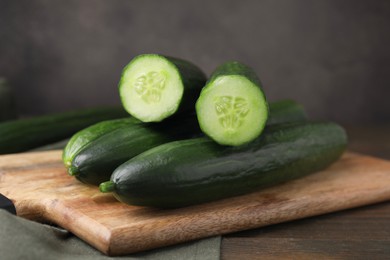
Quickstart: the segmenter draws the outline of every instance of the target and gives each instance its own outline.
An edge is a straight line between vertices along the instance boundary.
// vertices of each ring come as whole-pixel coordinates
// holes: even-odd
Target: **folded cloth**
[[[5,260],[8,259],[53,259],[57,260],[68,259],[98,260],[103,259],[168,259],[173,260],[177,259],[194,260],[209,260],[219,259],[220,255],[220,249],[221,237],[214,237],[201,240],[153,250],[126,256],[112,257],[106,256],[67,231],[60,228],[34,222],[12,215],[4,210],[0,210],[0,258]]]

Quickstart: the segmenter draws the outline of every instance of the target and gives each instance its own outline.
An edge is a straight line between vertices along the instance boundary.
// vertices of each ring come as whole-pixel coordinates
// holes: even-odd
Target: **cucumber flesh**
[[[181,106],[185,96],[198,94],[205,83],[205,75],[194,65],[184,61],[155,54],[146,54],[135,57],[126,67],[123,72],[119,86],[120,95],[124,108],[133,116],[144,122],[158,122],[176,113]],[[185,104],[186,107],[190,107],[190,104]]]
[[[251,70],[250,68],[236,62],[224,64],[216,70],[217,76],[212,77],[202,91],[196,105],[196,111],[200,127],[205,134],[221,145],[225,145],[238,146],[250,142],[260,135],[266,124],[268,117],[268,105],[260,84],[259,79],[252,80],[254,73],[247,75],[239,73],[239,70]],[[224,70],[222,74],[218,70]]]

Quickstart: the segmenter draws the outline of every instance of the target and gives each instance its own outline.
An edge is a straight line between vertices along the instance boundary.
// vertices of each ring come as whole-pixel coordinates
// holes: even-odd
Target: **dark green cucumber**
[[[68,138],[76,132],[86,127],[101,121],[111,119],[123,117],[128,114],[123,109],[119,108],[95,108],[91,109],[85,109],[74,111],[41,116],[25,119],[7,121],[0,124],[0,154],[21,152]]]
[[[265,127],[268,117],[268,104],[264,93],[260,81],[253,70],[247,66],[238,62],[226,62],[217,68],[213,73],[206,85],[202,90],[200,95],[196,103],[196,111],[200,127],[205,134],[221,145],[225,145],[238,146],[250,142],[259,136]]]
[[[269,111],[270,115],[267,122],[267,125],[279,124],[289,122],[303,122],[308,120],[306,113],[302,105],[292,100],[282,100],[278,101],[269,103]]]
[[[68,170],[69,174],[74,176],[83,183],[98,185],[103,181],[109,180],[111,174],[116,167],[131,158],[149,149],[170,141],[184,139],[201,134],[194,116],[177,120],[172,118],[160,123],[136,123],[129,121],[125,124],[115,129],[110,129],[94,141],[92,141],[80,149],[75,155]]]
[[[70,139],[68,139],[70,138],[66,139],[56,142],[45,145],[29,150],[28,152],[44,151],[57,150],[61,150],[65,148]]]
[[[195,116],[183,119],[172,118],[160,123],[136,124],[129,119],[125,120],[118,120],[103,122],[81,131],[73,137],[73,141],[69,143],[64,152],[64,163],[69,168],[68,171],[71,175],[75,175],[79,180],[85,183],[97,185],[102,182],[109,180],[112,173],[118,166],[133,157],[149,149],[167,142],[188,138],[194,135],[199,135],[200,131]],[[274,102],[270,104],[270,110],[275,113],[275,119],[272,113],[270,122],[291,122],[297,120],[301,120],[306,117],[304,111],[296,108],[300,105],[292,101],[283,101]],[[115,126],[110,125],[114,121]]]
[[[206,76],[199,68],[190,62],[175,58],[154,54],[144,54],[136,57],[124,68],[119,85],[120,96],[124,107],[131,115],[144,122],[159,122],[167,118],[176,113],[190,110],[194,112],[194,105],[199,94],[206,81]]]
[[[14,102],[14,98],[11,90],[8,84],[5,79],[1,78],[0,79],[0,121],[4,121],[14,119],[16,118],[16,111]]]
[[[207,202],[246,193],[307,175],[325,168],[338,159],[345,150],[347,139],[344,129],[336,124],[332,123],[294,123],[271,126],[256,140],[248,144],[237,147],[220,146],[208,138],[199,138],[172,142],[159,146],[137,156],[118,167],[111,176],[111,180],[100,185],[101,192],[108,192],[113,191],[116,198],[121,201],[133,205],[172,208]]]
[[[74,134],[67,144],[63,151],[62,159],[64,164],[67,168],[71,167],[72,162],[77,153],[84,147],[101,136],[124,126],[129,126],[129,125],[141,123],[140,121],[134,118],[129,117],[127,118],[117,119],[104,121],[93,125],[86,128]]]

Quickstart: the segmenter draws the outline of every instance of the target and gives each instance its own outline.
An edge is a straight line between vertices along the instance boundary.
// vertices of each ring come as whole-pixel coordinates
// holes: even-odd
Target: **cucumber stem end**
[[[71,165],[68,169],[68,174],[71,176],[75,176],[79,175],[78,169],[76,167],[72,166]]]
[[[104,182],[99,185],[99,190],[103,193],[113,192],[115,188],[115,183],[111,181],[106,181],[108,182]]]

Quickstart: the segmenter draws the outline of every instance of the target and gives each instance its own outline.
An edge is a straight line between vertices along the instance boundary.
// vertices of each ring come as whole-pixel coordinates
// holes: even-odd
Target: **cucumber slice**
[[[268,105],[259,80],[253,70],[245,65],[238,62],[227,62],[218,67],[212,75],[210,79],[202,90],[199,98],[196,104],[196,112],[200,126],[203,132],[219,144],[224,145],[238,146],[250,142],[260,135],[264,128],[268,118]]]
[[[186,61],[175,58],[154,54],[144,54],[136,57],[124,68],[119,85],[119,91],[123,106],[134,117],[144,122],[158,122],[180,111],[194,110],[194,105],[199,94],[206,81],[206,76],[198,67]]]

